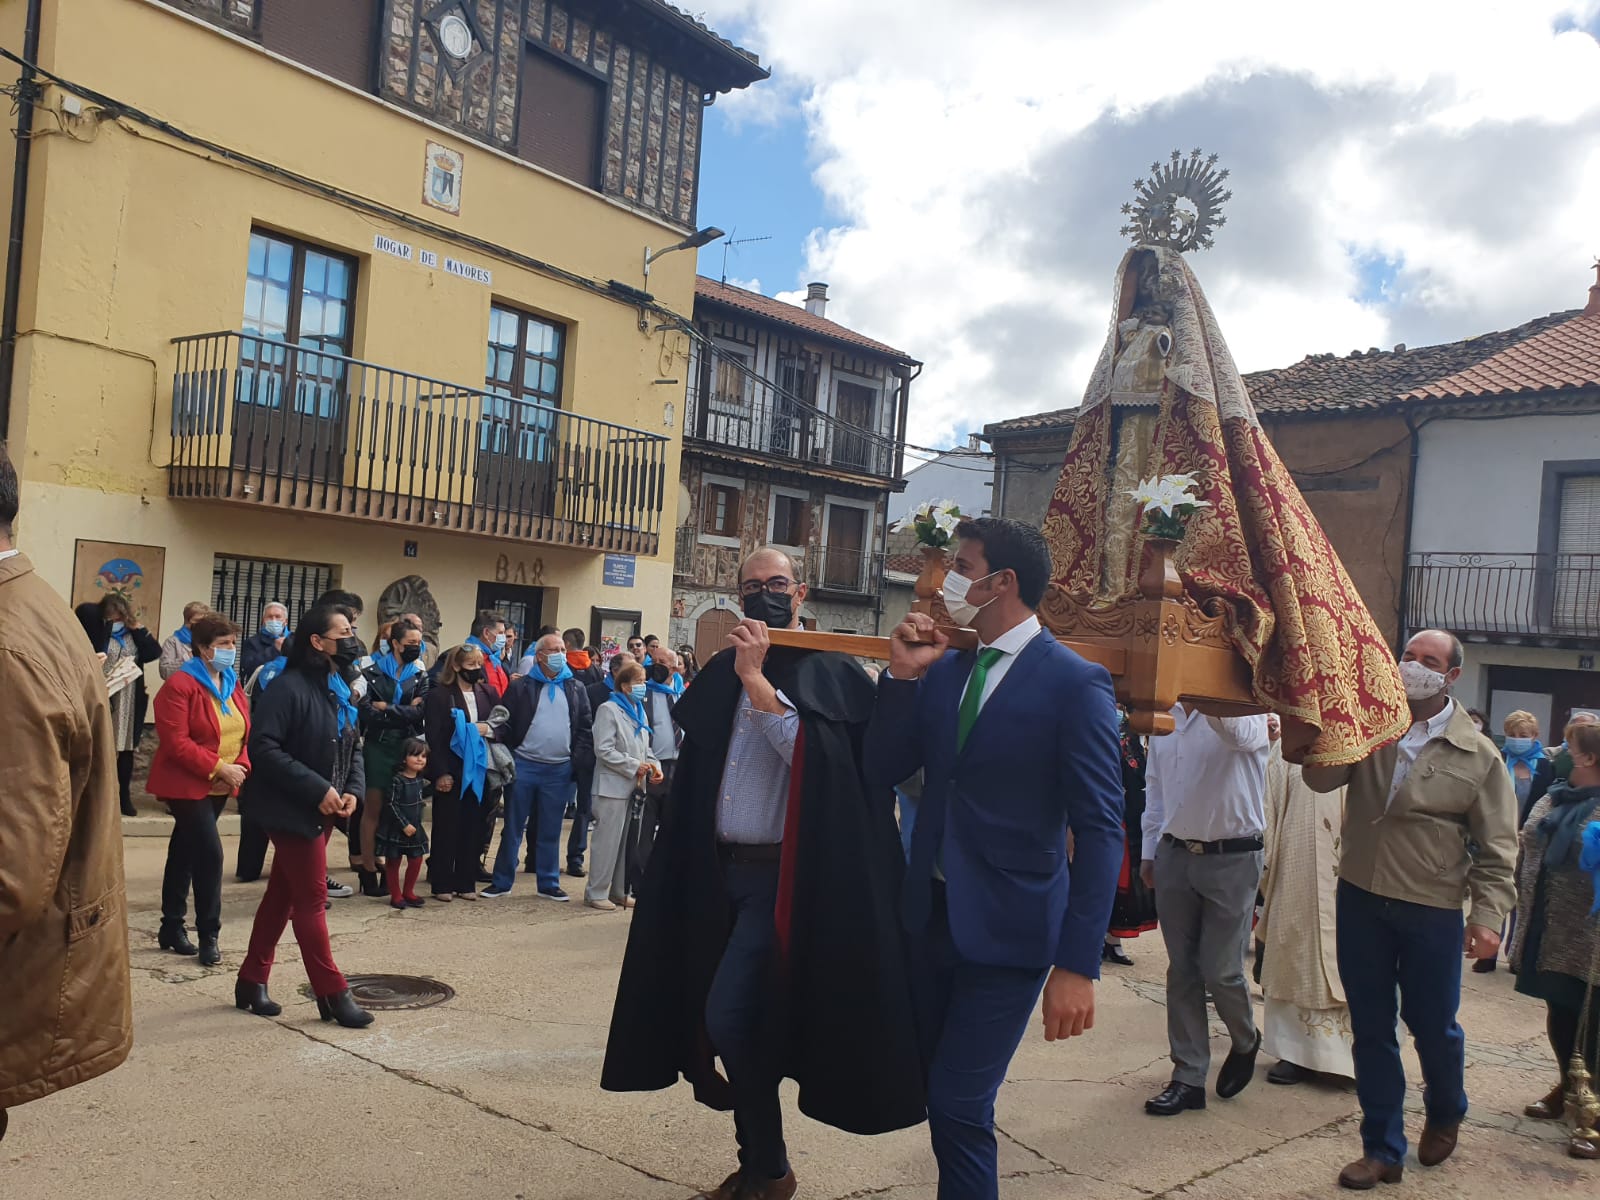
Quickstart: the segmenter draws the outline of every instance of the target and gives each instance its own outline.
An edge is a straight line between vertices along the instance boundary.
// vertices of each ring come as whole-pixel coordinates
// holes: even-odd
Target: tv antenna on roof
[[[727,266],[729,249],[737,246],[773,240],[772,235],[766,235],[739,239],[725,239],[722,269],[720,283],[727,285]],[[733,233],[737,233],[736,227]]]

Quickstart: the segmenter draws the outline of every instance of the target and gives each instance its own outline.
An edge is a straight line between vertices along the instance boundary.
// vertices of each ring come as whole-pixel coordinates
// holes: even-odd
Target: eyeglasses
[[[795,582],[785,576],[774,576],[764,581],[754,580],[742,582],[739,586],[739,596],[748,597],[758,595],[763,591],[775,595],[786,595]]]

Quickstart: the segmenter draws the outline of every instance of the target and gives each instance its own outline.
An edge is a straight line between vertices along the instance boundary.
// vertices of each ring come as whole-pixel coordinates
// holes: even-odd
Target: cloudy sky
[[[685,6],[721,33],[758,52],[774,78],[716,102],[708,127],[700,216],[751,241],[727,253],[728,280],[786,296],[813,278],[831,284],[831,316],[927,362],[913,393],[910,440],[943,446],[994,419],[1077,404],[1109,320],[1111,278],[1123,248],[1119,207],[1154,160],[1197,147],[1220,154],[1235,195],[1215,247],[1192,260],[1243,371],[1288,364],[1310,353],[1454,340],[1582,304],[1600,242],[1600,0],[1351,0],[1317,7],[1272,0],[981,0],[690,0]],[[701,252],[702,272],[723,274],[721,246]]]

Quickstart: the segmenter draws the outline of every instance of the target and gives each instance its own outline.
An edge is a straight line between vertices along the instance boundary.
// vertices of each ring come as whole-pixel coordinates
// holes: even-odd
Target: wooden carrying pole
[[[1172,558],[1177,544],[1150,538],[1147,542],[1137,595],[1110,605],[1084,605],[1052,585],[1039,612],[1041,622],[1057,639],[1084,658],[1104,666],[1112,676],[1118,700],[1128,709],[1131,730],[1144,734],[1166,734],[1174,729],[1170,711],[1181,699],[1212,715],[1234,716],[1267,711],[1253,696],[1248,666],[1229,641],[1222,618],[1206,615],[1185,593]],[[888,660],[890,641],[888,637],[773,629],[769,637],[774,645],[840,652],[865,659]],[[957,649],[974,649],[978,640],[973,630],[954,627],[933,580],[943,575],[942,555],[928,554],[913,609],[932,616]]]

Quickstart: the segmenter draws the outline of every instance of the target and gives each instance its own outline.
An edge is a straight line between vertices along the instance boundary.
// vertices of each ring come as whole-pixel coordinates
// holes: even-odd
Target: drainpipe
[[[1417,491],[1417,473],[1420,456],[1420,426],[1413,422],[1412,415],[1408,413],[1403,417],[1409,433],[1408,486],[1407,509],[1404,530],[1402,556],[1402,569],[1398,602],[1398,622],[1396,652],[1397,657],[1402,653],[1409,628],[1407,617],[1410,594],[1410,557]]]
[[[0,309],[0,443],[9,441],[23,258],[23,253],[36,83],[34,67],[38,57],[42,0],[28,0],[22,54],[25,63],[20,70],[17,93],[18,112],[8,240],[8,254],[4,283],[3,305]]]

